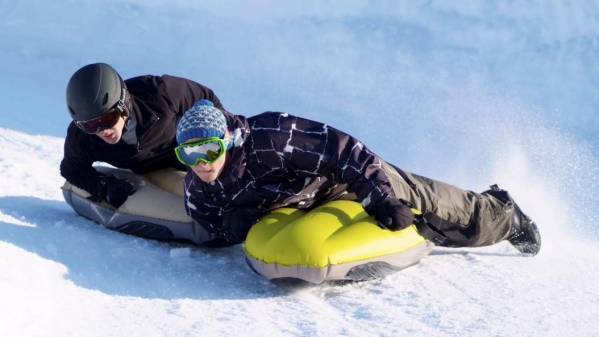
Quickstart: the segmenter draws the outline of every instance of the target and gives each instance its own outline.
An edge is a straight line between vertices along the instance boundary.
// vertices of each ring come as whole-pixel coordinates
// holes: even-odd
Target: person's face
[[[192,169],[195,174],[203,181],[207,183],[213,182],[218,178],[222,171],[225,165],[227,154],[227,152],[221,156],[214,162],[210,164],[201,163],[193,168]]]
[[[104,141],[109,144],[115,144],[119,142],[122,136],[123,131],[125,124],[125,118],[121,116],[113,127],[97,132],[96,135]]]

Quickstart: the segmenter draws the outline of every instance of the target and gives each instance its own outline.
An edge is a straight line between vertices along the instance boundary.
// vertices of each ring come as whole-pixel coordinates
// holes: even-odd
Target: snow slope
[[[49,2],[0,0],[0,205],[0,336],[484,336],[599,336],[599,308],[598,187],[599,159],[597,100],[599,9],[595,2],[526,1],[525,5],[516,2],[484,1],[408,1],[369,3],[342,1],[288,3],[272,1],[188,3],[184,1],[93,0]],[[356,135],[388,160],[407,169],[479,191],[494,181],[513,192],[520,205],[540,224],[545,246],[536,258],[520,258],[507,243],[479,249],[437,249],[420,264],[379,281],[310,287],[268,282],[248,270],[240,247],[212,250],[154,242],[109,231],[75,215],[62,199],[58,168],[68,116],[64,107],[64,88],[70,74],[82,65],[94,61],[110,62],[125,76],[168,73],[192,78],[213,88],[230,111],[249,115],[266,110],[278,110],[324,121]]]
[[[303,336],[597,336],[596,319],[599,309],[596,282],[599,276],[598,249],[595,243],[547,235],[543,252],[535,258],[521,258],[507,243],[482,249],[437,249],[419,265],[378,281],[353,284],[310,287],[290,284],[272,284],[254,274],[246,265],[240,247],[212,250],[178,246],[144,240],[109,231],[75,215],[62,200],[59,189],[62,182],[56,168],[61,157],[62,139],[46,136],[34,136],[0,128],[1,167],[3,174],[0,198],[0,299],[0,336],[206,336],[225,335],[258,336],[292,335]],[[14,181],[24,181],[21,187]]]

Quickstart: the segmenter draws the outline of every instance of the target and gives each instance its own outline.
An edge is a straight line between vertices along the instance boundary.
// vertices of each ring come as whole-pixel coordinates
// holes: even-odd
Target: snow
[[[599,336],[599,271],[598,188],[599,164],[598,73],[599,6],[593,1],[566,2],[533,0],[522,3],[499,1],[412,1],[367,3],[356,1],[257,2],[100,0],[49,2],[0,0],[0,219],[0,336]],[[268,282],[247,268],[241,248],[210,249],[155,242],[110,231],[76,215],[62,199],[59,166],[68,117],[64,103],[64,88],[71,73],[84,64],[101,60],[112,64],[126,77],[166,73],[194,79],[213,88],[230,111],[250,115],[267,110],[278,110],[322,121],[358,136],[365,144],[402,168],[478,191],[495,182],[508,190],[541,227],[544,248],[535,258],[520,257],[506,242],[479,249],[436,249],[418,265],[377,281],[313,286]]]

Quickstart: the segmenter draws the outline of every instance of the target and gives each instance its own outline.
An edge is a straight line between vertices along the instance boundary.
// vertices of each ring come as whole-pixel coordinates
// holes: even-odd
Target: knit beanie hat
[[[211,101],[204,99],[198,101],[184,113],[178,124],[176,137],[178,144],[182,144],[191,139],[198,138],[223,137],[227,126],[227,121],[222,111],[215,107]]]

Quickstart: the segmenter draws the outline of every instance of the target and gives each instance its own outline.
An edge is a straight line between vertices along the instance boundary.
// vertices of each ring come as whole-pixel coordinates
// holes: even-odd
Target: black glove
[[[261,217],[265,214],[265,211],[257,208],[237,208],[223,214],[223,226],[226,232],[227,230],[226,236],[228,241],[235,244],[240,243],[244,241],[250,228],[259,221]]]
[[[132,184],[126,181],[117,178],[113,176],[105,176],[101,177],[98,183],[98,187],[99,197],[104,200],[105,200],[115,208],[119,208],[126,200],[135,190]]]
[[[382,227],[394,231],[405,229],[414,223],[415,219],[408,202],[392,197],[387,197],[378,204],[374,210],[374,215]]]

